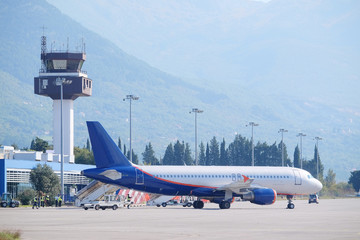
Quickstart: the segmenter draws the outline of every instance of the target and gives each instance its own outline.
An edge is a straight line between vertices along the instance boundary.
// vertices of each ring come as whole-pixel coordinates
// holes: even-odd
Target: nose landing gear
[[[291,195],[287,195],[288,205],[287,204],[287,209],[294,209],[295,206],[293,202],[292,203],[293,196]]]

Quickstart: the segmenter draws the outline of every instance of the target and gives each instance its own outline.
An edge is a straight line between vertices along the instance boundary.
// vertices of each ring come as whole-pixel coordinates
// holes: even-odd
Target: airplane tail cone
[[[88,130],[93,151],[96,165],[97,168],[103,168],[117,166],[131,166],[131,164],[112,139],[105,130],[102,125],[98,122],[87,121]]]

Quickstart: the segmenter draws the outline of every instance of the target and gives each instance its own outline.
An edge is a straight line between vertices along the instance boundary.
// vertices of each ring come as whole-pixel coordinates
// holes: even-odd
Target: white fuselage
[[[243,175],[254,180],[251,185],[253,187],[260,187],[271,188],[281,195],[293,195],[312,194],[321,190],[322,184],[316,179],[312,177],[310,173],[302,169],[287,167],[251,167],[229,166],[136,166],[139,168],[158,179],[184,185],[191,185],[217,188],[243,179]]]

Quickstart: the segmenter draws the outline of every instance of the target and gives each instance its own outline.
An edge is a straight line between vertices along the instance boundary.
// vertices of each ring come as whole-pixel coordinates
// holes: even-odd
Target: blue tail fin
[[[118,147],[99,122],[89,122],[88,120],[87,125],[91,143],[97,168],[103,168],[117,166],[131,166],[131,164]]]

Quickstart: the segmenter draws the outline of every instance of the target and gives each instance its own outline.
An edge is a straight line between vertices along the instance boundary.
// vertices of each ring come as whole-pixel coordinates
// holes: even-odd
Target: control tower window
[[[65,60],[53,60],[53,63],[54,69],[66,69],[67,61]]]

